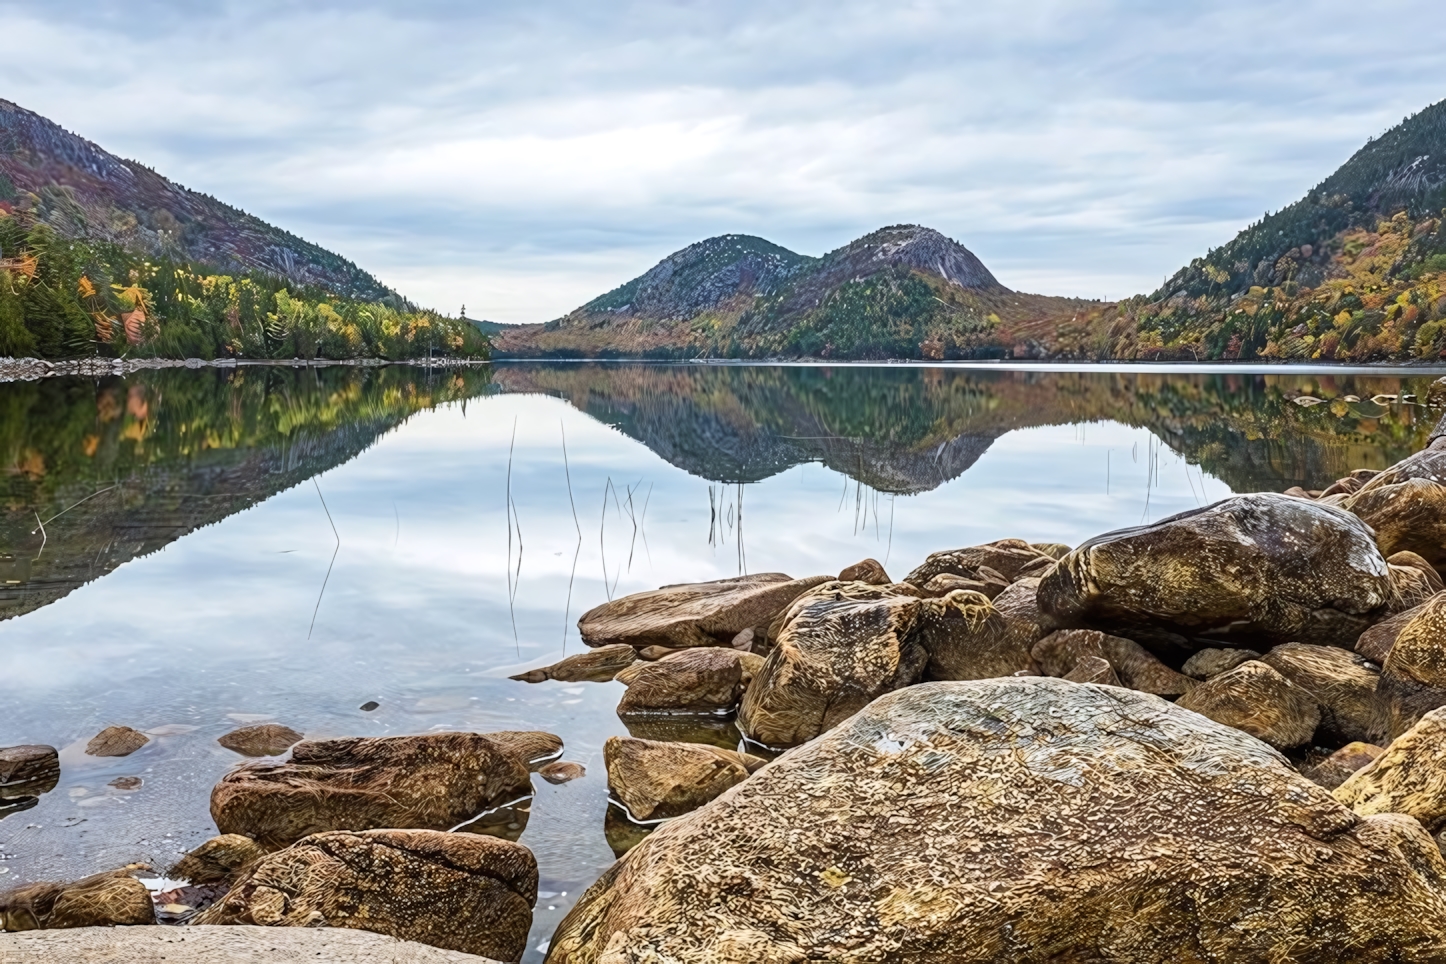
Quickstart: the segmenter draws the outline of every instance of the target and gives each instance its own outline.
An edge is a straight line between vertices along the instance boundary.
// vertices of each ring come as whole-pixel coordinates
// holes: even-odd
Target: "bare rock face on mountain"
[[[1408,730],[1392,741],[1388,747],[1367,765],[1358,769],[1335,790],[1335,798],[1358,814],[1400,813],[1415,817],[1432,834],[1446,829],[1446,707],[1429,711]]]
[[[146,868],[138,866],[91,876],[71,883],[34,883],[0,893],[0,929],[11,931],[128,925],[155,924],[155,916],[150,894],[133,874]]]
[[[448,830],[492,808],[532,793],[528,766],[498,742],[476,733],[447,733],[412,736],[305,741],[294,746],[290,762],[282,764],[247,763],[226,774],[211,792],[211,813],[221,833],[249,836],[268,849],[281,848],[311,834],[337,829],[412,828]]]
[[[1393,740],[1408,730],[1427,712],[1446,704],[1446,593],[1442,593],[1414,611],[1412,617],[1401,629],[1384,662],[1376,691],[1376,727],[1385,740]]]
[[[794,964],[815,960],[887,961],[891,964],[968,964],[1004,961],[1271,962],[1287,947],[1291,960],[1321,964],[1342,961],[1434,962],[1446,944],[1446,862],[1417,822],[1397,816],[1358,818],[1257,740],[1143,693],[1041,678],[916,685],[887,695],[822,737],[785,755],[705,808],[668,823],[624,855],[583,896],[552,938],[549,964],[655,961]]]
[[[1434,566],[1446,564],[1446,438],[1437,438],[1429,446],[1373,477],[1345,502],[1345,507],[1366,522],[1376,533],[1382,553],[1388,556],[1405,550],[1416,553]]]
[[[655,645],[673,648],[700,646],[727,646],[744,629],[764,630],[779,612],[806,590],[827,580],[824,576],[796,580],[779,573],[764,573],[703,583],[674,585],[613,600],[584,613],[578,624],[584,642],[593,647],[624,643],[638,649]]]
[[[1081,661],[1090,658],[1102,658],[1110,665],[1122,686],[1156,695],[1177,696],[1188,692],[1195,684],[1194,680],[1171,669],[1134,641],[1091,630],[1061,630],[1051,634],[1034,645],[1031,653],[1044,675],[1069,678]]]
[[[386,829],[358,833],[343,831],[313,835],[258,862],[223,899],[193,920],[198,924],[234,924],[292,927],[349,927],[504,961],[517,961],[524,952],[538,885],[536,862],[528,848],[499,838],[475,834]]]
[[[603,749],[610,795],[625,807],[634,820],[644,822],[675,817],[704,805],[749,776],[748,760],[763,762],[739,753],[706,745],[621,738],[614,736],[605,741]]]
[[[1149,525],[1101,535],[1078,547],[1042,580],[1037,599],[1048,623],[1058,628],[1097,628],[1151,644],[1150,633],[1173,633],[1182,647],[1207,648],[1201,639],[1280,643],[1300,641],[1349,647],[1394,598],[1388,570],[1370,529],[1348,512],[1290,496],[1262,493],[1238,496]]]
[[[1321,721],[1316,740],[1332,746],[1355,742],[1368,742],[1375,729],[1375,693],[1380,674],[1380,669],[1358,655],[1340,648],[1291,643],[1274,648],[1260,660],[1310,695],[1320,707]]]
[[[1250,661],[1200,684],[1177,701],[1177,706],[1195,711],[1219,723],[1237,728],[1277,748],[1286,749],[1303,745],[1312,738],[1321,720],[1320,708],[1312,696],[1263,662]]]

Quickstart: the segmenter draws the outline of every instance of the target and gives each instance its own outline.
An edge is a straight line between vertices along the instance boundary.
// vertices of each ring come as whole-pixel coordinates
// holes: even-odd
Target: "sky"
[[[1007,287],[1042,293],[1113,299],[1156,289],[1165,276],[1259,217],[1300,197],[1370,139],[1446,94],[1446,23],[1437,0],[1220,0],[1200,3],[1031,0],[960,2],[637,2],[437,0],[0,1],[0,94],[110,149],[347,256],[423,306],[506,322],[548,321],[636,275],[687,243],[731,231],[756,235],[815,256],[885,224],[925,223],[967,245]]]

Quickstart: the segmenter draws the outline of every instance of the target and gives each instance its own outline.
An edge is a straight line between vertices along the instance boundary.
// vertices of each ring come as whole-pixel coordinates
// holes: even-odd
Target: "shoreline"
[[[79,376],[100,377],[112,375],[128,375],[139,371],[178,368],[197,370],[206,368],[227,369],[250,367],[318,368],[337,366],[362,367],[383,367],[399,365],[428,368],[450,368],[473,367],[490,364],[486,359],[425,358],[396,360],[365,358],[340,360],[326,359],[179,359],[151,358],[125,359],[108,359],[95,357],[53,361],[44,359],[0,357],[0,383],[30,381],[59,376]]]

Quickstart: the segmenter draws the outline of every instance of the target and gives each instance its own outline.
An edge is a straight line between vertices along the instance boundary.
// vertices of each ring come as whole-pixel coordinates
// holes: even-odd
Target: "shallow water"
[[[930,552],[1006,537],[1075,544],[1100,532],[1161,517],[1245,490],[1321,487],[1355,467],[1382,468],[1420,447],[1439,413],[1373,395],[1423,394],[1438,373],[1045,371],[990,368],[506,364],[454,373],[404,369],[165,371],[97,382],[79,379],[0,385],[0,457],[7,469],[0,525],[0,744],[45,743],[62,748],[62,782],[33,808],[0,818],[0,883],[73,877],[143,859],[161,868],[214,832],[206,806],[211,785],[239,759],[214,739],[241,724],[274,719],[314,737],[530,728],[557,732],[587,777],[558,787],[540,781],[521,840],[538,855],[542,885],[529,961],[576,897],[614,858],[604,834],[606,782],[599,749],[608,736],[628,732],[614,712],[620,684],[513,683],[507,676],[578,651],[577,615],[609,598],[666,584],[751,572],[830,573],[872,555],[899,579]],[[149,732],[152,742],[126,759],[85,757],[85,741],[113,722]],[[121,776],[142,777],[139,790],[108,786]],[[1290,400],[1302,392],[1328,401],[1309,408]]]

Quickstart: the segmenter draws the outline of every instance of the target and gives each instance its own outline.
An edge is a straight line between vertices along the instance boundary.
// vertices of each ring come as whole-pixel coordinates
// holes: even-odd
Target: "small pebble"
[[[538,769],[539,775],[552,784],[561,784],[584,776],[586,771],[583,765],[568,761],[557,761],[546,765]]]
[[[110,781],[108,785],[114,788],[122,790],[134,790],[140,788],[143,782],[141,778],[132,776],[122,776]]]
[[[370,712],[379,708],[379,703],[375,701],[367,701],[359,707],[360,710],[366,712]]]

